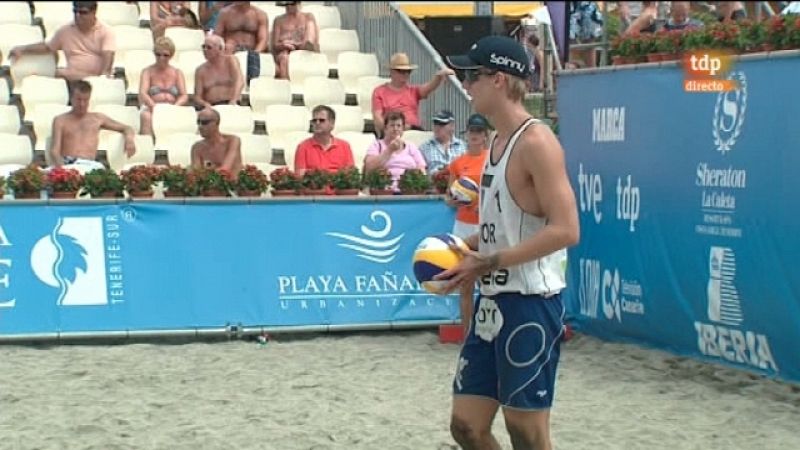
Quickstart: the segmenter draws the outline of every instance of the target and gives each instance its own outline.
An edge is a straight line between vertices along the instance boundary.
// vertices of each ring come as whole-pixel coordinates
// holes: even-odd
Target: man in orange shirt
[[[60,27],[47,44],[42,42],[16,47],[11,50],[11,56],[16,59],[25,54],[41,54],[63,50],[66,57],[66,68],[57,69],[56,76],[72,81],[79,80],[89,76],[105,75],[113,76],[113,62],[116,45],[114,34],[111,29],[97,20],[97,1],[75,1],[73,5],[74,22]]]
[[[466,153],[458,157],[449,164],[449,185],[462,176],[466,176],[480,186],[480,182],[488,151],[489,124],[486,118],[479,114],[472,114],[469,118],[467,124],[467,149]],[[445,198],[449,206],[458,207],[452,233],[462,239],[478,232],[479,217],[478,212],[479,201],[469,205],[459,206],[449,195]],[[464,284],[460,290],[460,304],[462,325],[467,327],[473,312],[474,286]]]
[[[335,172],[342,168],[354,166],[354,162],[352,150],[348,142],[334,137],[331,133],[335,126],[335,113],[333,109],[325,105],[318,105],[312,111],[312,124],[313,136],[303,141],[298,145],[295,155],[294,165],[296,174],[301,177],[309,170],[320,169],[330,172]]]

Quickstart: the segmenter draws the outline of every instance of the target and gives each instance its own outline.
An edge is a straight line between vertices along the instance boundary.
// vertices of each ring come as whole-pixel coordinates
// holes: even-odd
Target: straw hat
[[[397,70],[413,70],[417,68],[417,65],[411,64],[410,60],[407,54],[403,53],[396,53],[390,57],[390,68]]]

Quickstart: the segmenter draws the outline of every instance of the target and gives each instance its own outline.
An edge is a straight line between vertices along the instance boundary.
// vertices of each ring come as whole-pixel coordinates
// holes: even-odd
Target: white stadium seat
[[[25,112],[25,120],[30,121],[31,115],[39,104],[56,104],[67,105],[69,100],[69,96],[67,84],[64,79],[45,76],[32,75],[23,79],[20,89],[21,99]]]
[[[289,81],[284,79],[277,79],[265,77],[259,77],[251,80],[250,85],[249,102],[254,115],[254,120],[261,121],[266,121],[266,108],[270,105],[290,105],[292,101],[292,95]]]
[[[11,48],[18,46],[41,42],[45,39],[41,27],[28,24],[10,23],[0,24],[0,52],[2,52],[2,66],[10,66],[9,56]]]
[[[364,122],[361,110],[358,106],[342,105],[329,105],[336,112],[336,120],[334,132],[342,132],[347,131],[358,132],[362,132],[364,128]]]
[[[312,108],[317,105],[344,105],[346,98],[344,87],[340,80],[319,76],[313,76],[305,79],[303,91],[303,102],[305,106]]]
[[[166,150],[168,160],[170,165],[179,165],[187,167],[191,165],[191,149],[194,143],[202,139],[200,135],[191,133],[173,133],[166,137],[160,146],[157,142],[156,149],[161,150]]]
[[[0,104],[0,133],[19,134],[21,124],[19,111],[16,105]]]
[[[219,127],[220,131],[227,134],[248,133],[252,133],[254,128],[254,121],[252,111],[249,107],[236,105],[218,105],[213,107],[220,115],[220,123]]]
[[[320,46],[320,52],[326,55],[330,67],[338,69],[338,58],[339,54],[345,51],[351,51],[360,52],[360,44],[358,35],[355,30],[346,30],[335,28],[320,29],[320,36],[319,40]]]
[[[379,76],[379,65],[376,55],[372,53],[365,53],[345,51],[339,54],[338,65],[338,77],[345,86],[345,91],[349,94],[357,94],[358,90],[358,78],[366,76]]]
[[[138,108],[134,106],[130,106],[110,104],[99,104],[89,108],[91,111],[101,113],[116,121],[132,127],[137,134],[139,133],[141,124],[140,115]]]
[[[39,151],[44,151],[48,150],[48,144],[52,131],[52,125],[54,118],[58,115],[68,112],[71,108],[64,104],[56,104],[43,103],[37,104],[29,120],[33,123],[33,127],[36,138],[35,149]],[[49,157],[49,152],[45,154]]]
[[[173,40],[177,52],[189,50],[201,50],[205,37],[203,30],[197,29],[192,29],[181,27],[168,27],[165,31],[165,36]]]
[[[103,1],[98,2],[97,17],[100,21],[109,26],[125,25],[134,26],[139,26],[139,12],[136,5],[117,1]]]
[[[132,95],[138,95],[140,84],[141,74],[144,69],[155,63],[155,57],[152,50],[129,50],[118,56],[123,63],[127,85],[126,93]]]
[[[164,145],[161,141],[172,134],[179,133],[187,133],[192,134],[197,132],[197,114],[193,106],[179,106],[163,103],[159,103],[155,105],[152,118],[156,149],[159,150],[165,150]]]
[[[30,25],[32,24],[32,17],[29,5],[25,2],[21,1],[7,1],[3,2],[0,2],[0,24],[7,24],[11,23],[15,24]]]
[[[110,78],[103,76],[91,76],[84,79],[92,85],[92,91],[90,99],[90,108],[96,105],[107,104],[123,106],[126,104],[126,90],[124,80],[117,78]]]
[[[311,113],[306,107],[302,106],[280,105],[269,105],[266,109],[266,127],[268,135],[279,135],[294,131],[303,131],[308,132],[310,125]]]
[[[318,76],[327,77],[329,72],[327,58],[322,54],[305,50],[296,50],[289,53],[288,72],[291,88],[293,94],[303,94],[304,79],[313,76]]]
[[[321,30],[329,28],[341,28],[341,17],[337,6],[329,6],[314,4],[308,4],[303,6],[303,11],[308,12],[313,14],[317,23],[319,29]]]
[[[25,135],[12,134],[8,133],[0,133],[0,147],[2,147],[2,151],[0,151],[0,164],[5,165],[16,164],[23,165],[28,165],[32,161],[33,155],[32,147],[29,137]]]
[[[350,145],[353,155],[355,165],[361,170],[363,170],[363,163],[369,147],[376,139],[374,133],[365,133],[348,131],[333,133],[338,138],[347,141]]]
[[[248,133],[240,133],[236,135],[239,136],[241,141],[241,151],[242,159],[245,164],[266,163],[270,163],[272,156],[272,146],[269,136],[263,135],[256,135]]]
[[[56,60],[52,53],[46,54],[27,54],[13,61],[10,67],[10,73],[13,84],[13,94],[21,94],[22,81],[26,78],[32,75],[47,77],[55,77],[56,69]]]

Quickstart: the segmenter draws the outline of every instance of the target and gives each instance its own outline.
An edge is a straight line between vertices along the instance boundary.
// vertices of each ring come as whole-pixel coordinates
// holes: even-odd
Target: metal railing
[[[418,69],[412,72],[410,83],[423,84],[429,81],[435,73],[447,66],[442,58],[413,22],[399,7],[396,2],[334,2],[339,9],[342,21],[342,28],[356,30],[360,40],[362,52],[375,54],[379,63],[381,76],[389,77],[388,61],[393,53],[404,52],[408,55],[413,64],[418,65]],[[431,117],[440,109],[449,109],[454,113],[459,124],[464,124],[472,111],[467,94],[456,77],[452,76],[425,100],[420,103],[420,118],[422,126],[426,129],[432,129]]]

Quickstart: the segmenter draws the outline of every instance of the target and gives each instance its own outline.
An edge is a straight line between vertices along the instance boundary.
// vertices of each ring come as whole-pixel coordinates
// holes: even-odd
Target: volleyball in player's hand
[[[452,199],[459,205],[470,205],[477,201],[478,198],[479,188],[478,184],[471,179],[465,176],[461,176],[453,182],[449,189],[449,193]]]
[[[447,280],[433,280],[434,276],[457,265],[462,257],[458,252],[450,248],[451,243],[465,250],[470,250],[461,238],[451,234],[442,234],[424,238],[418,245],[413,256],[413,269],[415,277],[426,291],[435,294],[441,294]]]

